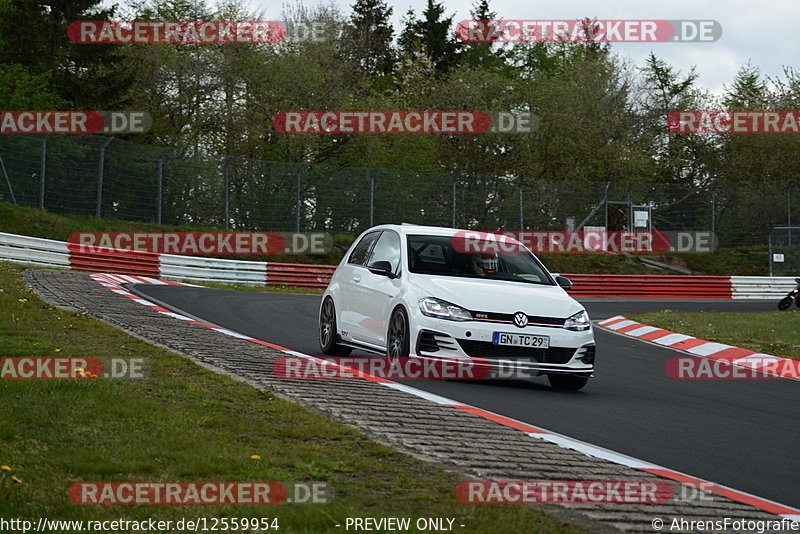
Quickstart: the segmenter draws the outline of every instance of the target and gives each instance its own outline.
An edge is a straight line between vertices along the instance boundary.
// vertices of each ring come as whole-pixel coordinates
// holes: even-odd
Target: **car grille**
[[[493,312],[471,311],[474,320],[489,322],[493,322],[514,323],[514,314],[497,313]],[[561,318],[528,315],[528,323],[531,325],[535,325],[549,327],[563,327],[567,319]]]
[[[454,349],[454,344],[453,340],[450,336],[423,330],[419,334],[417,347],[418,351],[431,352],[436,352],[442,349]]]
[[[534,360],[540,363],[555,364],[565,364],[571,359],[577,349],[573,348],[552,347],[547,349],[538,348],[516,347],[496,345],[490,342],[479,341],[460,339],[457,340],[462,349],[468,356],[473,357],[489,359],[507,359],[511,360],[516,359]]]

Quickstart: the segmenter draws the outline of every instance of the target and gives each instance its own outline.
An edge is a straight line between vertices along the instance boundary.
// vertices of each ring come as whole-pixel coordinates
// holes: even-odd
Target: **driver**
[[[473,254],[471,261],[472,270],[479,276],[487,276],[495,273],[498,271],[499,261],[497,253],[493,252],[494,253],[483,253]]]

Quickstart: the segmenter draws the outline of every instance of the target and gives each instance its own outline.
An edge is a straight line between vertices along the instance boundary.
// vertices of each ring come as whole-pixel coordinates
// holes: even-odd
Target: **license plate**
[[[549,336],[500,332],[494,332],[492,344],[503,346],[513,346],[533,348],[549,348]]]

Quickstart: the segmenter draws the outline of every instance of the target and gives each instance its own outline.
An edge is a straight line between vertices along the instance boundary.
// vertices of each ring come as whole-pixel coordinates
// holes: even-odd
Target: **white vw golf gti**
[[[572,286],[567,278],[551,275],[534,254],[514,239],[495,240],[492,235],[447,228],[407,225],[379,225],[366,231],[355,241],[335,271],[322,299],[319,316],[319,342],[324,354],[345,357],[353,348],[384,354],[391,359],[416,358],[468,361],[493,368],[525,370],[527,376],[546,375],[555,389],[578,390],[584,386],[594,370],[595,344],[591,323],[584,307],[565,292]]]

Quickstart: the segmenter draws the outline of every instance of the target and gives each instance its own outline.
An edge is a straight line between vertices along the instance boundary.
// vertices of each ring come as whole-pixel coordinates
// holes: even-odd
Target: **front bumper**
[[[492,377],[528,377],[546,374],[568,374],[591,376],[594,370],[595,345],[592,327],[584,331],[571,331],[562,327],[528,326],[521,328],[509,324],[480,321],[450,321],[426,316],[417,310],[411,319],[411,356],[427,359],[462,361],[476,367],[490,367]],[[494,332],[506,332],[549,336],[549,349],[499,346],[492,343]]]

